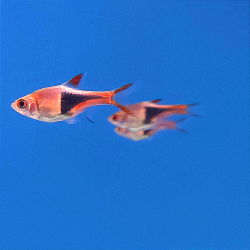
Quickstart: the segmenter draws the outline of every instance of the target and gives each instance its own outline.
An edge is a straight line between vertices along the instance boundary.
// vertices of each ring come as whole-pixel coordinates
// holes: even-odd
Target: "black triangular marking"
[[[152,119],[153,118],[158,115],[164,112],[176,110],[172,108],[162,108],[150,107],[146,107],[145,109],[146,117],[144,121],[145,124],[150,124],[150,123]]]
[[[76,94],[64,92],[62,92],[61,97],[61,114],[65,114],[67,113],[77,105],[83,102],[85,102],[89,100],[96,99],[100,98],[100,96],[91,96]]]

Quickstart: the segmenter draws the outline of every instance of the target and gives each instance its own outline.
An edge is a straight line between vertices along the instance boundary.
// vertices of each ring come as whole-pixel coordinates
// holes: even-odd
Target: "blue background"
[[[1,170],[0,174],[1,188],[1,198],[0,249],[6,249],[250,249],[249,100],[249,1],[48,1],[6,1],[1,2]],[[113,131],[114,127],[107,122],[107,117],[118,110],[115,106],[99,106],[88,109],[86,113],[96,124],[89,123],[82,113],[74,126],[63,122],[49,124],[30,119],[15,112],[9,105],[16,99],[44,87],[60,84],[83,72],[87,72],[80,87],[86,90],[112,90],[130,82],[136,83],[132,90],[116,98],[122,103],[131,103],[162,98],[164,104],[173,104],[201,102],[191,110],[202,117],[190,117],[179,126],[189,131],[188,135],[175,131],[161,131],[151,140],[134,142],[118,136]]]

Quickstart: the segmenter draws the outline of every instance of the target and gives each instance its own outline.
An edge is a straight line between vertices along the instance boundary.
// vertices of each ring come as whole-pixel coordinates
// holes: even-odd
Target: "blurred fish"
[[[40,121],[47,122],[54,122],[66,120],[69,120],[85,110],[86,108],[97,105],[114,105],[121,109],[126,113],[131,113],[131,111],[126,107],[118,103],[114,100],[114,96],[118,93],[128,88],[133,85],[131,83],[124,86],[115,90],[109,91],[84,91],[75,89],[79,84],[83,74],[79,74],[70,80],[61,85],[50,87],[40,89],[30,94],[18,99],[11,104],[11,107],[16,111],[21,114]]]
[[[140,131],[132,131],[128,129],[120,127],[116,127],[115,130],[115,132],[119,135],[135,141],[138,141],[146,139],[153,136],[154,135],[158,132],[162,130],[166,130],[168,129],[173,130],[177,130],[183,132],[183,133],[187,133],[187,131],[179,128],[175,125],[178,123],[186,119],[184,118],[177,121],[164,121],[155,125],[149,129]]]
[[[119,111],[109,117],[108,120],[109,122],[118,127],[126,128],[132,131],[139,131],[149,129],[155,124],[166,117],[174,115],[189,114],[194,115],[188,111],[188,107],[196,105],[197,103],[186,105],[183,104],[179,105],[162,105],[156,104],[161,101],[161,99],[157,99],[152,101],[146,101],[126,106],[132,112],[133,116],[130,115],[122,111]]]

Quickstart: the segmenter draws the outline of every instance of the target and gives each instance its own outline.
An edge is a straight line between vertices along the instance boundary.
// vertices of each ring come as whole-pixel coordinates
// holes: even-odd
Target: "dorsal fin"
[[[77,88],[80,82],[83,75],[83,73],[80,74],[74,77],[70,80],[64,83],[63,85],[69,87],[73,87]]]
[[[158,103],[163,99],[154,99],[156,100],[148,101],[151,103]]]

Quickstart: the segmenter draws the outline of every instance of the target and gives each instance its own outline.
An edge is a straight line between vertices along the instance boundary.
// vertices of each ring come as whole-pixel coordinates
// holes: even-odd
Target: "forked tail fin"
[[[115,95],[120,92],[127,89],[133,85],[134,84],[131,83],[127,84],[115,90],[114,91],[114,95]]]
[[[122,91],[127,89],[132,86],[132,83],[128,83],[130,84],[127,84],[113,91],[113,94],[111,98],[111,104],[115,105],[116,106],[125,112],[131,115],[132,115],[132,111],[128,108],[123,105],[120,104],[114,100],[114,96],[118,93]]]
[[[175,129],[180,132],[188,134],[187,133],[189,132],[186,130],[182,129],[177,126],[176,127]],[[182,118],[178,120],[177,119],[176,124],[177,124],[184,121],[185,119],[186,121],[186,118]]]
[[[156,125],[156,126],[159,132],[161,130],[166,130],[170,129],[171,130],[175,130],[179,131],[183,133],[187,133],[189,132],[185,130],[178,127],[177,124],[184,121],[185,119],[186,121],[186,118],[182,118],[176,121],[172,121],[166,120],[162,123]]]

